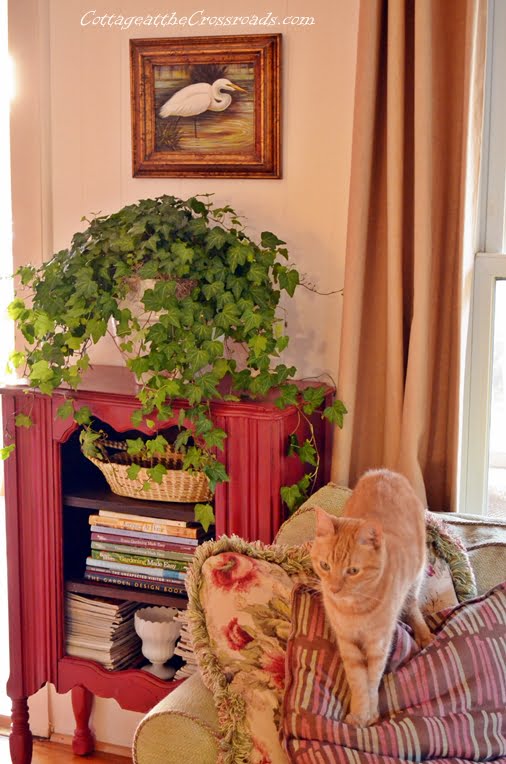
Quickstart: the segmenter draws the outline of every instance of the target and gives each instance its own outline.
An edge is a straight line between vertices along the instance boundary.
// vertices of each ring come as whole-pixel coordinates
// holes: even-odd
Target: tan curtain
[[[338,392],[349,411],[342,431],[335,432],[332,473],[334,481],[352,486],[364,470],[382,465],[403,472],[433,510],[455,509],[458,426],[460,347],[463,265],[469,245],[469,214],[473,213],[482,118],[486,23],[486,0],[361,0],[352,160]]]

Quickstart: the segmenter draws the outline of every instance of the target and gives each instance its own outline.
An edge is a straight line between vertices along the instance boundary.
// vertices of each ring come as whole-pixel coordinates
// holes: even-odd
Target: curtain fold
[[[385,465],[406,475],[429,508],[436,510],[455,509],[457,461],[461,311],[463,265],[470,243],[468,217],[474,213],[476,197],[468,189],[477,186],[485,68],[486,0],[362,0],[360,10],[353,142],[338,393],[348,409],[343,430],[335,433],[331,476],[336,482],[353,486],[364,470]]]

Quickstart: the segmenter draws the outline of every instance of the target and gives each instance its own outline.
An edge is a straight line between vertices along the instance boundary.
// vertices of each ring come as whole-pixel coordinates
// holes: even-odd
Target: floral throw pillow
[[[237,538],[222,537],[219,541],[203,545],[197,553],[188,578],[189,604],[188,612],[195,650],[204,681],[215,697],[223,738],[220,757],[223,764],[286,764],[287,759],[279,740],[278,729],[284,684],[286,646],[291,624],[290,598],[294,585],[302,581],[308,581],[312,571],[308,553],[299,547],[268,547],[259,543],[250,544]]]

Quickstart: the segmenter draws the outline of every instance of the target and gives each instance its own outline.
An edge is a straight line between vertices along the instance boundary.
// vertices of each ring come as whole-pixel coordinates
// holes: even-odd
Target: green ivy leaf
[[[15,449],[15,444],[11,444],[0,448],[0,460],[5,461]]]
[[[287,243],[279,239],[274,233],[267,231],[261,232],[261,243],[264,248],[274,249],[280,245]]]
[[[23,413],[18,413],[15,418],[15,425],[18,427],[30,428],[32,426],[33,422],[30,416]]]
[[[240,244],[236,244],[229,248],[227,252],[228,261],[231,271],[234,272],[236,271],[239,265],[243,265],[246,261],[247,253],[246,248]]]
[[[143,420],[143,414],[141,410],[142,409],[137,409],[132,413],[131,418],[132,423],[135,427],[139,427],[141,424]]]
[[[181,263],[189,263],[193,261],[194,257],[194,249],[187,244],[183,242],[175,242],[171,247],[171,253],[179,259]]]
[[[209,363],[209,354],[204,350],[198,347],[194,347],[187,352],[187,360],[189,365],[191,369],[195,372],[199,371]]]
[[[306,494],[309,487],[311,483],[312,476],[308,474],[305,474],[298,482],[297,484],[301,493],[302,494],[304,498],[306,498]]]
[[[214,492],[217,484],[228,481],[229,477],[226,472],[224,465],[217,460],[214,460],[210,463],[205,465],[203,470],[207,477],[209,478],[211,491]]]
[[[276,378],[267,371],[262,371],[261,373],[252,379],[250,387],[251,392],[255,394],[266,395],[271,388],[276,384]]]
[[[297,455],[300,445],[296,434],[292,433],[289,437],[289,440],[287,454],[289,456]]]
[[[259,263],[252,263],[247,275],[248,280],[253,282],[254,284],[259,285],[263,283],[267,276],[267,269]]]
[[[210,230],[207,236],[206,247],[208,251],[213,248],[220,250],[222,249],[227,240],[227,233],[223,229],[218,226],[216,226]]]
[[[207,215],[207,208],[205,204],[201,201],[194,197],[187,200],[187,202],[191,209],[198,214]]]
[[[324,387],[309,387],[304,389],[302,393],[303,402],[303,412],[309,415],[313,413],[323,402],[325,397],[326,391]]]
[[[31,381],[36,384],[42,382],[48,382],[53,379],[53,372],[47,360],[40,360],[35,362],[31,368],[29,377]]]
[[[256,312],[249,307],[247,307],[243,313],[241,317],[241,321],[243,324],[245,333],[249,333],[260,326],[262,322],[262,318],[260,314]]]
[[[149,455],[152,456],[156,454],[160,455],[164,455],[168,446],[168,442],[164,436],[158,435],[156,438],[148,440],[145,444],[146,450]]]
[[[102,431],[94,431],[85,426],[79,434],[79,440],[81,444],[82,450],[85,455],[97,458],[103,460],[103,455],[99,448],[97,447],[96,442],[102,438],[104,434]]]
[[[236,304],[232,303],[228,303],[223,306],[221,311],[216,315],[215,320],[215,324],[219,327],[225,329],[229,329],[238,319],[238,312]]]
[[[54,320],[49,317],[47,313],[39,311],[35,311],[33,324],[34,328],[35,336],[38,338],[42,338],[53,331],[54,331]]]
[[[14,351],[9,354],[9,361],[15,369],[19,368],[23,364],[26,359],[26,357],[24,353],[20,351]]]
[[[299,273],[294,269],[289,269],[285,267],[280,267],[278,274],[278,278],[280,286],[283,289],[288,293],[290,297],[293,297],[296,287],[300,283],[299,278]]]
[[[298,454],[301,461],[316,467],[317,461],[317,454],[316,450],[313,445],[310,441],[306,439],[303,444],[299,447]]]
[[[280,353],[284,350],[285,350],[289,343],[289,337],[285,335],[284,335],[276,339],[276,348],[279,353]]]
[[[191,407],[201,402],[203,395],[203,391],[198,385],[194,384],[188,384],[185,388],[185,396]]]
[[[226,439],[227,435],[225,431],[219,428],[213,428],[211,431],[203,435],[203,438],[208,448],[216,447],[220,450],[223,450],[224,444],[224,440]]]
[[[194,508],[194,512],[195,520],[200,523],[206,532],[208,531],[210,526],[215,523],[215,518],[214,511],[212,505],[208,503],[204,504],[200,503],[197,503]]]
[[[127,453],[132,456],[136,456],[142,453],[145,446],[144,442],[142,438],[138,437],[137,439],[126,439],[127,449]]]
[[[79,350],[81,346],[83,343],[83,339],[84,338],[80,337],[69,336],[66,340],[66,344],[70,349],[75,350]]]
[[[292,384],[288,384],[281,387],[279,397],[276,399],[275,404],[277,407],[282,409],[288,406],[297,404],[298,399],[299,391],[296,385]]]
[[[282,500],[284,501],[288,508],[291,513],[297,508],[298,503],[300,503],[303,498],[302,494],[298,485],[294,484],[290,486],[283,486],[280,491]]]
[[[163,464],[158,464],[153,467],[148,469],[147,472],[151,479],[156,483],[161,484],[163,480],[164,475],[167,474],[167,469]]]
[[[61,419],[64,420],[72,416],[74,412],[73,403],[72,399],[67,399],[64,403],[59,406],[56,413],[56,416]]]
[[[267,340],[265,336],[257,334],[248,341],[248,345],[256,356],[260,355],[266,350],[267,346]]]
[[[342,428],[344,423],[344,416],[347,412],[345,405],[339,400],[335,400],[332,405],[325,408],[323,412],[322,416],[329,420],[331,423],[336,425],[340,428]]]
[[[8,315],[12,320],[17,321],[26,311],[26,307],[24,301],[17,297],[8,305],[7,310]]]
[[[92,414],[91,409],[87,406],[83,406],[75,411],[74,416],[75,421],[80,425],[86,425],[91,423]]]
[[[176,438],[174,443],[174,447],[176,451],[180,451],[187,443],[191,436],[191,431],[185,429],[180,432]]]
[[[92,338],[94,343],[98,343],[99,339],[106,335],[107,327],[107,323],[104,319],[98,318],[92,318],[87,325],[87,329],[89,334]]]
[[[17,274],[20,278],[23,286],[27,286],[32,280],[36,274],[36,270],[34,266],[28,266],[22,266],[17,270]]]
[[[127,474],[128,478],[132,480],[136,480],[140,471],[141,467],[140,465],[136,464],[132,464],[128,467],[127,472]]]
[[[224,292],[224,283],[221,281],[214,281],[211,283],[203,286],[202,291],[207,300],[211,300],[217,297]]]

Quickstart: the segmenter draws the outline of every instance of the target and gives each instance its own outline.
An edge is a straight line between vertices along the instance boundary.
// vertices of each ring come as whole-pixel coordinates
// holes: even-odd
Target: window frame
[[[462,492],[459,511],[463,513],[485,514],[488,503],[488,483],[493,360],[495,300],[495,289],[497,280],[506,279],[506,256],[502,254],[479,253],[475,259],[474,281],[472,307],[472,323],[468,385],[467,419],[463,440],[465,453],[463,461]]]

